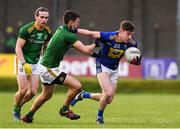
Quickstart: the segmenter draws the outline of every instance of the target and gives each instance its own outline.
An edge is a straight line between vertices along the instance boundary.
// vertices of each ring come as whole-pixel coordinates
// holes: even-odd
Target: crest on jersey
[[[65,79],[65,77],[60,77],[59,81],[60,80],[62,83]]]

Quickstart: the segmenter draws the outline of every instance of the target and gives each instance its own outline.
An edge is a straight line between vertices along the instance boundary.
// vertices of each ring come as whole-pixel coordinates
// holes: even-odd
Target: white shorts
[[[96,62],[96,70],[97,74],[103,72],[105,72],[109,74],[110,82],[116,84],[117,84],[118,76],[118,69],[114,70],[110,69],[107,67],[103,65],[98,62]]]
[[[26,75],[25,71],[24,70],[22,65],[18,59],[16,55],[14,58],[14,73],[18,75]],[[39,65],[39,63],[35,64],[30,64],[32,68],[32,74],[40,74]]]
[[[61,73],[62,72],[59,67],[52,68],[48,68],[40,64],[40,72],[41,70],[40,75],[41,82],[47,84],[51,84]]]

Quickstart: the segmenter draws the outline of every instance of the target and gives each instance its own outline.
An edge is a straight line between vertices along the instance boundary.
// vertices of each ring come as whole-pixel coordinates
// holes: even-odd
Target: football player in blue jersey
[[[92,31],[84,29],[78,29],[78,33],[87,36],[98,39],[95,43],[98,45],[101,43],[100,48],[100,50],[96,56],[96,69],[98,81],[101,87],[102,91],[102,93],[92,93],[86,92],[82,90],[79,94],[77,94],[75,98],[72,102],[71,105],[73,106],[79,101],[85,98],[93,99],[94,100],[99,101],[99,105],[98,110],[96,122],[98,124],[104,124],[103,113],[106,107],[106,105],[111,103],[115,94],[117,85],[118,73],[118,68],[120,59],[122,58],[126,49],[130,47],[137,47],[137,43],[133,36],[135,29],[135,28],[134,24],[129,21],[124,21],[120,22],[120,27],[119,31],[111,32],[106,32]],[[136,65],[140,65],[141,60],[139,57],[135,57],[131,63]]]

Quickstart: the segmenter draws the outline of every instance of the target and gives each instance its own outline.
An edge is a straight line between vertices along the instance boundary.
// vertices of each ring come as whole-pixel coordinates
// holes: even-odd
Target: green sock
[[[20,106],[14,105],[14,112],[18,112],[19,114],[20,110]]]
[[[69,110],[69,106],[63,105],[60,110],[60,111],[64,112],[68,110]]]
[[[33,118],[34,114],[35,113],[30,111],[27,115],[28,117]]]

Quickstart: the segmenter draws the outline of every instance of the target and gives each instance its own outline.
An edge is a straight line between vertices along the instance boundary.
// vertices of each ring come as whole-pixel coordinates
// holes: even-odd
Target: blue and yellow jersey
[[[99,53],[101,56],[96,59],[96,61],[109,68],[113,70],[117,69],[119,64],[120,59],[122,58],[126,49],[130,47],[137,47],[137,43],[135,39],[134,38],[130,41],[128,43],[120,42],[116,42],[115,40],[115,36],[119,33],[117,32],[100,32],[101,38],[98,40],[102,43],[100,48]]]

